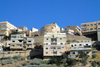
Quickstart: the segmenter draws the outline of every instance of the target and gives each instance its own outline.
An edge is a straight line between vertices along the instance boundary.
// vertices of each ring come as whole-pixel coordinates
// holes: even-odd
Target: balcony
[[[92,48],[83,48],[73,47],[75,48],[71,47],[70,46],[70,50],[92,50]]]

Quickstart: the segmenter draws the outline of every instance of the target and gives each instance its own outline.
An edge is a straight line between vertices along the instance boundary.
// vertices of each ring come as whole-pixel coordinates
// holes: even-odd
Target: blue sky
[[[54,22],[55,22],[61,27],[65,28],[66,26],[70,26],[77,25],[81,27],[81,23],[91,22],[96,21],[100,21],[100,0],[0,0],[0,21],[7,21],[11,23],[17,27],[24,26],[28,27],[29,31],[32,27],[37,28],[40,30],[40,28],[46,25],[46,24],[50,24]]]

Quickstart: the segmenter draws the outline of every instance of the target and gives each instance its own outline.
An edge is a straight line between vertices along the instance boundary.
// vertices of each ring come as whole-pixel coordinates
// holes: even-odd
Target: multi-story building
[[[94,22],[84,23],[81,24],[82,34],[85,36],[92,38],[92,40],[96,40],[100,41],[100,21],[98,21]]]
[[[30,37],[26,37],[26,35],[24,34],[14,34],[16,35],[11,35],[11,39],[10,42],[7,43],[6,47],[10,47],[10,50],[25,50],[34,48],[34,39]]]
[[[76,58],[76,55],[80,54],[81,51],[85,52],[88,56],[89,55],[90,58],[92,58],[92,46],[90,42],[85,42],[81,43],[70,43],[70,53],[69,57],[72,58]]]
[[[17,28],[22,30],[23,31],[27,31],[29,29],[27,27],[23,26],[21,27],[17,27]]]
[[[8,36],[10,32],[11,29],[17,29],[17,27],[16,27],[8,22],[9,21],[3,21],[5,22],[0,22],[0,39],[4,38],[2,37],[4,36]]]
[[[64,29],[68,31],[69,30],[73,30],[74,31],[74,35],[82,35],[81,28],[78,26],[66,26],[68,27],[64,27],[66,28]],[[67,31],[65,31],[65,32],[66,32]]]
[[[66,44],[66,33],[46,33],[44,36],[44,40],[43,51],[43,55],[45,60],[51,59],[49,58],[52,56],[61,56],[63,52],[64,53],[67,49]]]

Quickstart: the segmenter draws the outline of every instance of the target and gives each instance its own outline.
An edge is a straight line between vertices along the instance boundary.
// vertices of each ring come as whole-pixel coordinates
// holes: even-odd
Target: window
[[[90,28],[90,30],[93,30],[93,28]]]
[[[29,44],[28,47],[31,47],[33,45]]]
[[[89,26],[88,24],[87,26]]]
[[[96,29],[98,28],[93,28]]]
[[[59,53],[62,54],[62,52]]]
[[[97,24],[100,25],[100,23]]]
[[[75,54],[75,52],[72,53]]]
[[[62,38],[59,39],[62,40]]]
[[[82,46],[82,44],[79,44],[79,46]]]
[[[48,43],[45,44],[48,45]]]
[[[32,41],[27,41],[30,42]]]
[[[57,47],[57,49],[62,49],[59,47]]]
[[[16,41],[11,41],[14,42]]]
[[[63,45],[63,43],[59,43],[62,45]]]
[[[73,45],[70,46],[73,47]]]
[[[18,45],[18,47],[21,47],[21,45]]]
[[[64,48],[63,46],[62,48]]]
[[[11,45],[9,44],[8,44],[9,46]]]
[[[49,38],[45,39],[48,40],[48,39]]]
[[[88,54],[90,52],[85,52]]]
[[[11,46],[14,47],[14,45]]]
[[[51,49],[56,49],[56,47],[51,47]]]
[[[93,24],[90,25],[93,26]]]
[[[20,42],[22,42],[22,40],[17,40]]]
[[[45,53],[48,54],[48,52]]]
[[[46,49],[48,49],[47,47]]]
[[[88,44],[85,45],[88,46]]]
[[[95,23],[94,25],[96,25]]]
[[[89,30],[88,28],[87,30]]]
[[[75,45],[76,47],[76,44]]]

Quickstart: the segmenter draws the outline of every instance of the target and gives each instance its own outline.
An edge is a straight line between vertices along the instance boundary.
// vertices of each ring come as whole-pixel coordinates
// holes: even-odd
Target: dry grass
[[[94,57],[94,61],[99,61],[100,59],[100,51],[97,51],[99,52],[95,53],[99,55],[95,58]]]

